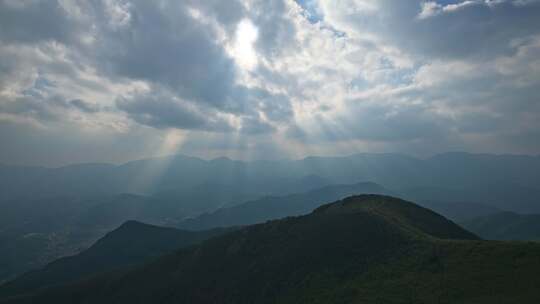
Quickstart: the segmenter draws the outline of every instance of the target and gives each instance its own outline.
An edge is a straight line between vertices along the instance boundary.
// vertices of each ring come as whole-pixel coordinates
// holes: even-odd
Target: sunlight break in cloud
[[[119,161],[156,155],[168,133],[182,134],[180,144],[166,150],[195,155],[261,158],[301,157],[310,154],[345,154],[375,151],[410,153],[424,155],[451,150],[508,153],[540,153],[540,105],[537,92],[540,81],[539,68],[540,0],[467,0],[463,1],[387,0],[278,0],[182,1],[164,0],[157,3],[136,0],[44,1],[0,1],[0,144],[0,162],[61,164],[76,161]],[[50,152],[44,143],[55,143],[56,151]],[[58,151],[73,151],[68,156]]]
[[[243,19],[237,26],[236,30],[234,43],[233,50],[233,55],[236,61],[241,67],[246,69],[251,70],[255,68],[258,60],[256,51],[254,45],[257,40],[258,36],[258,30],[256,26],[248,19]]]

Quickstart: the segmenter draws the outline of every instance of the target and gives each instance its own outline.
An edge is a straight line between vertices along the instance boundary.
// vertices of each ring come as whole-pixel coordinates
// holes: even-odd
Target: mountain
[[[67,197],[55,197],[30,200],[13,201],[0,211],[0,281],[11,279],[25,272],[43,267],[50,262],[64,256],[74,255],[87,248],[106,233],[117,227],[127,220],[137,220],[155,224],[164,224],[168,217],[175,218],[180,213],[173,213],[175,209],[164,204],[160,204],[159,200],[144,196],[127,194],[92,196],[87,198]]]
[[[335,216],[367,213],[375,217],[381,218],[405,231],[409,236],[422,237],[428,236],[443,239],[468,240],[478,240],[479,238],[470,232],[462,228],[451,221],[436,213],[413,203],[395,197],[372,194],[352,196],[334,203],[324,205],[314,210],[313,214],[319,214]]]
[[[221,188],[215,185],[209,184],[198,190],[200,196],[188,191],[183,194],[174,195],[170,193],[151,196],[128,194],[94,196],[86,198],[66,197],[44,198],[33,200],[24,200],[19,204],[13,202],[14,208],[5,208],[5,213],[0,215],[0,219],[5,219],[0,226],[0,267],[0,281],[11,279],[27,271],[37,269],[58,258],[75,254],[86,248],[106,233],[128,220],[135,220],[156,225],[170,225],[192,213],[195,208],[184,205],[182,199],[201,202],[198,210],[202,211],[214,208],[204,204],[207,198],[216,198],[223,193],[228,193],[229,189]],[[247,222],[236,216],[228,222],[223,220],[227,226],[250,224],[262,220],[309,212],[319,205],[309,205],[316,202],[332,201],[355,193],[390,193],[379,186],[366,183],[355,188],[339,187],[325,187],[320,190],[313,190],[311,194],[303,197],[304,205],[298,204],[289,206],[283,203],[298,202],[295,196],[281,200],[281,198],[265,199],[266,203],[283,202],[271,206],[263,203],[259,209],[248,209],[245,218],[249,218]],[[326,183],[316,176],[308,176],[300,181],[304,186]],[[220,225],[208,225],[196,229],[205,229]],[[227,206],[235,206],[243,201],[235,203],[230,202]]]
[[[466,186],[458,188],[440,187],[433,187],[427,186],[402,189],[398,192],[405,198],[417,201],[436,201],[459,202],[473,202],[502,210],[509,210],[521,213],[534,213],[540,211],[540,203],[538,198],[540,197],[540,190],[534,187],[524,186],[515,183],[507,182],[501,182],[497,183],[482,183],[471,186]]]
[[[16,294],[21,291],[31,291],[37,289],[60,284],[100,273],[124,268],[132,265],[136,265],[178,249],[195,244],[212,237],[225,233],[230,230],[220,229],[194,232],[155,226],[133,221],[129,221],[107,234],[88,249],[76,255],[59,259],[47,265],[42,269],[29,272],[12,281],[5,284],[0,288],[0,297],[11,294]]]
[[[114,226],[102,226],[103,221],[96,222],[92,225],[78,225],[77,222],[85,221],[80,216],[90,209],[107,201],[113,201],[108,197],[99,198],[93,197],[81,198],[65,196],[58,197],[40,198],[24,200],[16,200],[0,203],[0,260],[0,282],[6,280],[30,270],[39,268],[60,257],[75,254],[86,248],[113,228],[119,226],[123,221],[116,222]],[[108,218],[105,213],[103,218]]]
[[[207,210],[194,212],[202,212],[224,206],[224,204],[254,195],[269,195],[297,193],[332,184],[349,184],[361,181],[371,181],[396,190],[419,187],[441,188],[453,190],[471,200],[488,204],[493,200],[498,204],[504,204],[508,197],[520,197],[518,211],[529,212],[540,211],[540,205],[536,196],[540,190],[540,158],[533,156],[448,153],[425,159],[420,159],[398,154],[371,154],[366,153],[342,157],[309,157],[298,160],[264,161],[243,162],[223,158],[207,160],[180,155],[129,162],[121,165],[101,164],[82,164],[56,168],[0,166],[0,184],[4,185],[0,197],[1,201],[12,199],[18,200],[57,196],[71,196],[105,195],[128,193],[148,195],[194,193],[177,200],[187,209],[191,206],[200,206],[189,197],[202,197],[209,192],[205,185],[226,189],[226,197],[208,195],[206,200]],[[443,200],[444,196],[437,195],[434,200]],[[503,206],[496,206],[504,210],[514,210]],[[498,190],[495,196],[490,189]],[[504,194],[504,200],[498,197]]]
[[[251,225],[273,219],[277,219],[285,217],[306,214],[328,201],[334,201],[355,194],[391,194],[391,191],[384,188],[374,183],[367,182],[350,185],[340,185],[328,186],[305,193],[282,196],[275,196],[267,197],[237,205],[233,207],[219,209],[213,212],[200,215],[200,216],[182,221],[174,226],[184,229],[197,230],[221,227]]]
[[[215,303],[507,303],[537,303],[540,299],[540,284],[536,278],[540,267],[540,243],[483,241],[438,214],[401,199],[375,195],[362,195],[348,198],[319,208],[308,215],[277,220],[244,228],[206,241],[197,246],[181,250],[127,272],[99,276],[70,285],[41,291],[35,294],[4,299],[2,303],[190,303],[196,304]]]
[[[532,214],[524,215],[511,212],[501,212],[498,213],[462,222],[462,226],[474,232],[483,238],[495,240],[540,240],[540,214]]]
[[[540,213],[540,158],[533,156],[448,153],[424,159],[397,154],[371,154],[365,153],[341,157],[309,157],[297,160],[259,161],[238,161],[225,158],[206,160],[180,155],[134,161],[119,165],[107,164],[79,164],[56,168],[0,165],[0,282],[26,271],[40,267],[57,258],[77,253],[126,220],[136,220],[158,225],[165,225],[212,212],[264,197],[284,196],[311,191],[328,185],[351,184],[363,181],[370,181],[393,190],[396,195],[419,203],[460,221],[491,214],[490,208],[521,213]],[[464,211],[454,212],[455,202],[474,202],[474,206],[461,204]],[[448,202],[453,204],[452,210],[431,202]],[[258,218],[257,221],[289,215],[277,212],[275,216]],[[237,223],[236,219],[219,224]],[[340,197],[328,197],[328,202]]]
[[[154,196],[147,196],[131,194],[103,195],[92,196],[85,198],[65,196],[29,200],[13,201],[5,205],[0,214],[0,281],[10,279],[27,271],[37,269],[58,258],[75,254],[86,248],[106,233],[128,220],[135,220],[156,225],[169,225],[190,214],[195,210],[215,210],[204,202],[215,200],[224,193],[236,193],[232,190],[208,183],[196,191],[187,191],[182,194],[161,193]],[[331,187],[320,191],[314,191],[312,197],[313,201],[319,201],[317,194],[330,201],[352,194],[366,192],[383,193],[375,187],[369,188],[367,183],[361,192],[351,190],[347,192],[339,191],[334,195]],[[283,216],[298,214],[286,206],[276,204],[275,218]],[[326,183],[316,176],[307,176],[300,181],[305,186]],[[199,207],[190,207],[182,202],[187,201],[200,202]],[[261,210],[262,215],[272,208],[266,204],[266,209]],[[232,221],[231,225],[248,223]],[[226,205],[233,206],[243,201],[234,203],[230,202]],[[317,206],[305,210],[306,214]],[[243,199],[241,195],[236,199]]]

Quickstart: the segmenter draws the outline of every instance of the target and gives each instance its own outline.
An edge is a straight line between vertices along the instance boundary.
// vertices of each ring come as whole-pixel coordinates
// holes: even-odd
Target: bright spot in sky
[[[234,43],[233,50],[233,55],[238,65],[245,69],[252,70],[257,64],[257,54],[254,47],[254,43],[257,41],[258,35],[258,30],[256,26],[248,19],[243,19],[237,26]]]

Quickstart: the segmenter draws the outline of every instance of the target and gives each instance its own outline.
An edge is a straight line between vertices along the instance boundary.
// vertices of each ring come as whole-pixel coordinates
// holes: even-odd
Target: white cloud
[[[461,9],[463,9],[469,6],[483,4],[489,5],[493,5],[497,2],[497,3],[502,1],[491,1],[469,0],[453,4],[442,5],[434,1],[428,1],[421,3],[421,10],[417,17],[420,19],[424,19],[436,16],[440,14],[446,13],[450,13],[455,12]]]
[[[74,132],[130,136],[136,129],[153,129],[143,134],[182,134],[180,143],[169,146],[197,149],[220,137],[236,141],[227,148],[243,154],[251,146],[254,156],[274,144],[280,146],[274,150],[293,155],[321,151],[348,154],[348,149],[384,149],[396,151],[444,150],[450,147],[470,145],[471,134],[502,139],[497,146],[513,151],[530,152],[530,146],[517,146],[505,140],[512,134],[530,134],[530,130],[539,126],[534,119],[540,117],[535,89],[540,83],[540,1],[471,0],[448,4],[439,1],[357,0],[321,0],[309,2],[309,9],[318,16],[311,18],[294,0],[162,1],[157,4],[141,0],[104,0],[82,1],[61,0],[57,5],[51,1],[29,2],[1,2],[0,19],[0,121],[44,127],[50,130],[68,127]],[[528,122],[503,129],[511,120]],[[222,143],[213,153],[227,153]]]

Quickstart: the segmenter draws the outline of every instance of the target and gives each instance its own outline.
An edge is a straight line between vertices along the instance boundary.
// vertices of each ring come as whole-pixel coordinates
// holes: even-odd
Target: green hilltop
[[[46,290],[33,294],[5,299],[4,303],[240,303],[540,303],[540,282],[537,278],[540,268],[540,243],[484,241],[441,216],[415,204],[391,197],[375,195],[359,195],[322,206],[309,215],[285,218],[247,227],[206,241],[198,245],[181,250],[129,271],[99,276],[73,284]]]

